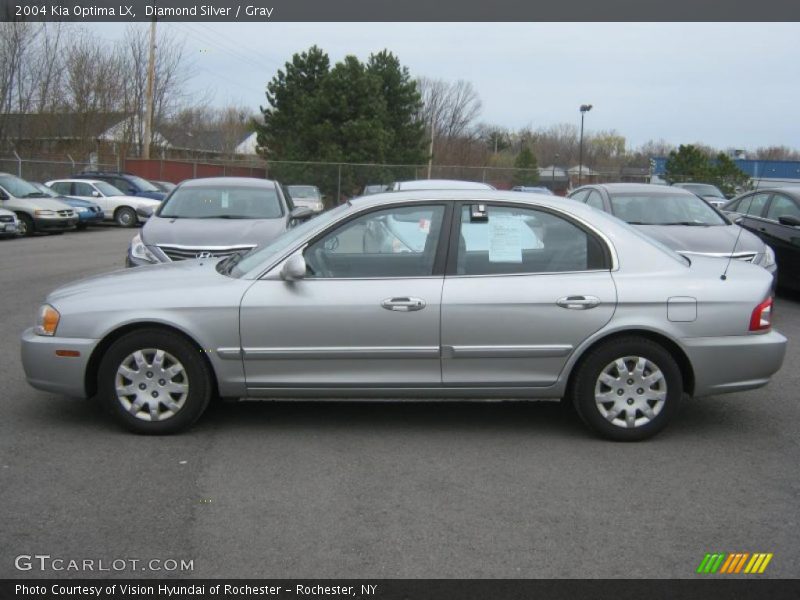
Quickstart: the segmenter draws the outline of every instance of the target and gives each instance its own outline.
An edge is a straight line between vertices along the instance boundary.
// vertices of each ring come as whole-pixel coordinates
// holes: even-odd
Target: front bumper
[[[76,218],[38,218],[33,220],[36,231],[46,232],[47,231],[65,231],[75,229],[78,219]]]
[[[104,219],[104,211],[95,212],[91,211],[87,211],[85,212],[78,212],[78,218],[80,223],[101,223]]]
[[[773,374],[781,368],[786,351],[787,339],[775,330],[764,334],[701,338],[684,338],[682,342],[694,370],[695,378],[694,396],[698,397],[716,394],[735,392],[759,388],[767,384]]]
[[[33,387],[45,391],[76,397],[86,397],[85,374],[89,359],[99,340],[90,339],[50,337],[36,335],[32,327],[23,332],[21,342],[21,352],[22,362],[28,383]],[[71,357],[56,356],[56,350],[66,350],[79,352],[79,356]]]

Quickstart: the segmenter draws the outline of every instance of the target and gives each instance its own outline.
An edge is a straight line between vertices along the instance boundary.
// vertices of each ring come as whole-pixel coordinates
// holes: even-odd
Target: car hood
[[[153,216],[148,221],[142,231],[143,242],[148,245],[177,245],[204,248],[211,247],[227,247],[241,245],[251,245],[256,246],[266,244],[285,231],[286,224],[284,219],[217,219],[164,218]]]
[[[143,198],[147,198],[156,200],[161,201],[168,195],[164,192],[156,191],[149,192],[151,191],[141,191],[136,193],[136,197]]]
[[[758,237],[736,225],[701,227],[703,226],[657,225],[636,225],[635,227],[647,235],[676,251],[714,254],[718,253],[729,254],[734,252],[734,244],[736,252],[753,252],[760,253],[764,252],[764,244]]]
[[[45,197],[40,197],[16,198],[11,199],[17,203],[22,202],[29,203],[29,206],[38,209],[60,210],[71,209],[71,206],[62,201],[55,198]]]
[[[72,206],[75,207],[94,207],[99,209],[99,206],[95,203],[87,200],[71,197],[65,196],[61,196],[57,198],[53,198]]]
[[[160,295],[169,289],[187,289],[194,285],[213,279],[219,281],[232,279],[218,273],[215,268],[220,259],[201,259],[199,260],[188,260],[142,267],[122,269],[79,280],[60,287],[49,294],[46,301],[50,303],[64,301],[76,296],[88,296],[92,298],[101,298],[109,296],[123,296],[140,293],[144,290],[149,290],[151,294],[156,289]]]

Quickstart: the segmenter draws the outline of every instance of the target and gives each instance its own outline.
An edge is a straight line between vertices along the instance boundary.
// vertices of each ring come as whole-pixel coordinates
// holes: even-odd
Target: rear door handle
[[[600,299],[594,296],[587,296],[577,295],[575,296],[571,296],[563,297],[557,300],[555,303],[564,308],[578,310],[585,310],[593,308],[600,304]]]
[[[381,306],[388,310],[403,312],[417,311],[423,309],[426,305],[425,301],[422,299],[414,297],[393,297],[382,301]]]

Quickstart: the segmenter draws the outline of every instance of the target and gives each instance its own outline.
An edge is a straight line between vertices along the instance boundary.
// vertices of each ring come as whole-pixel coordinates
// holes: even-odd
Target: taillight
[[[751,315],[749,331],[754,332],[770,330],[771,326],[773,299],[770,297],[755,307]]]

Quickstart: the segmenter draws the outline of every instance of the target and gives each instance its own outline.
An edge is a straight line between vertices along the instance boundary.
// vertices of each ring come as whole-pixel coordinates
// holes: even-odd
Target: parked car
[[[437,179],[424,179],[420,180],[400,181],[393,183],[390,187],[391,191],[453,190],[494,190],[495,188],[489,184],[478,182],[457,180]]]
[[[18,220],[18,226],[20,234],[30,236],[37,232],[59,233],[75,229],[78,218],[72,207],[58,200],[47,197],[28,182],[16,176],[6,173],[0,173],[0,207],[14,212]]]
[[[719,208],[728,202],[728,198],[715,186],[711,184],[691,182],[679,182],[671,184],[672,186],[688,190],[700,197],[716,208]]]
[[[389,190],[391,186],[384,184],[370,184],[363,187],[362,195],[365,196],[384,192]]]
[[[747,230],[760,238],[766,244],[774,250],[778,271],[778,285],[789,289],[800,290],[800,187],[787,187],[783,188],[758,190],[733,199],[722,208],[733,220]]]
[[[163,200],[167,194],[152,183],[141,177],[129,173],[117,172],[95,171],[85,171],[78,174],[73,175],[73,179],[87,179],[105,181],[118,189],[125,195],[159,200]]]
[[[134,227],[139,223],[147,220],[147,210],[152,211],[160,205],[160,201],[146,197],[128,196],[112,185],[102,180],[78,179],[61,179],[46,182],[46,185],[61,195],[92,201],[98,204],[103,212],[105,220],[113,221],[122,227]]]
[[[176,184],[168,181],[150,180],[150,183],[154,185],[158,190],[167,194],[176,188]]]
[[[292,201],[295,206],[302,206],[306,207],[315,213],[323,212],[324,208],[323,199],[318,187],[311,185],[288,185],[286,189]]]
[[[16,238],[19,233],[19,223],[14,212],[0,208],[0,238]]]
[[[104,219],[104,214],[99,205],[92,201],[61,195],[54,190],[41,183],[34,182],[30,182],[34,187],[48,197],[57,199],[72,207],[75,211],[78,217],[78,221],[76,225],[78,229],[84,229],[90,224],[96,224],[101,223]]]
[[[300,221],[311,216],[311,210],[305,207],[292,208],[280,185],[274,181],[252,178],[218,177],[183,181],[153,215],[137,236],[131,241],[126,260],[129,267],[199,258],[216,258],[249,251],[259,245],[267,244]]]
[[[22,333],[22,360],[28,382],[38,389],[71,396],[97,396],[124,426],[141,433],[162,434],[187,429],[204,411],[212,397],[253,399],[281,397],[534,399],[567,397],[590,428],[611,439],[636,440],[652,436],[670,422],[684,393],[698,397],[760,388],[782,366],[787,339],[771,328],[771,275],[756,265],[734,260],[723,280],[724,259],[704,256],[683,257],[606,213],[572,202],[510,192],[450,191],[379,194],[351,201],[295,227],[250,254],[191,260],[109,273],[63,286],[46,297],[35,326]],[[405,252],[391,246],[367,252],[363,240],[371,222],[388,217],[401,221],[413,219],[426,234],[425,244]],[[529,229],[542,244],[524,249],[523,230]],[[462,240],[466,237],[484,239],[473,251]]]
[[[708,256],[723,257],[759,265],[775,276],[778,269],[773,250],[755,235],[743,230],[690,191],[672,186],[626,183],[586,185],[576,190],[568,197],[593,207],[611,213],[679,253],[690,256]]]
[[[553,195],[553,192],[549,188],[542,186],[515,186],[510,189],[513,191],[531,193],[538,193],[548,195]]]

